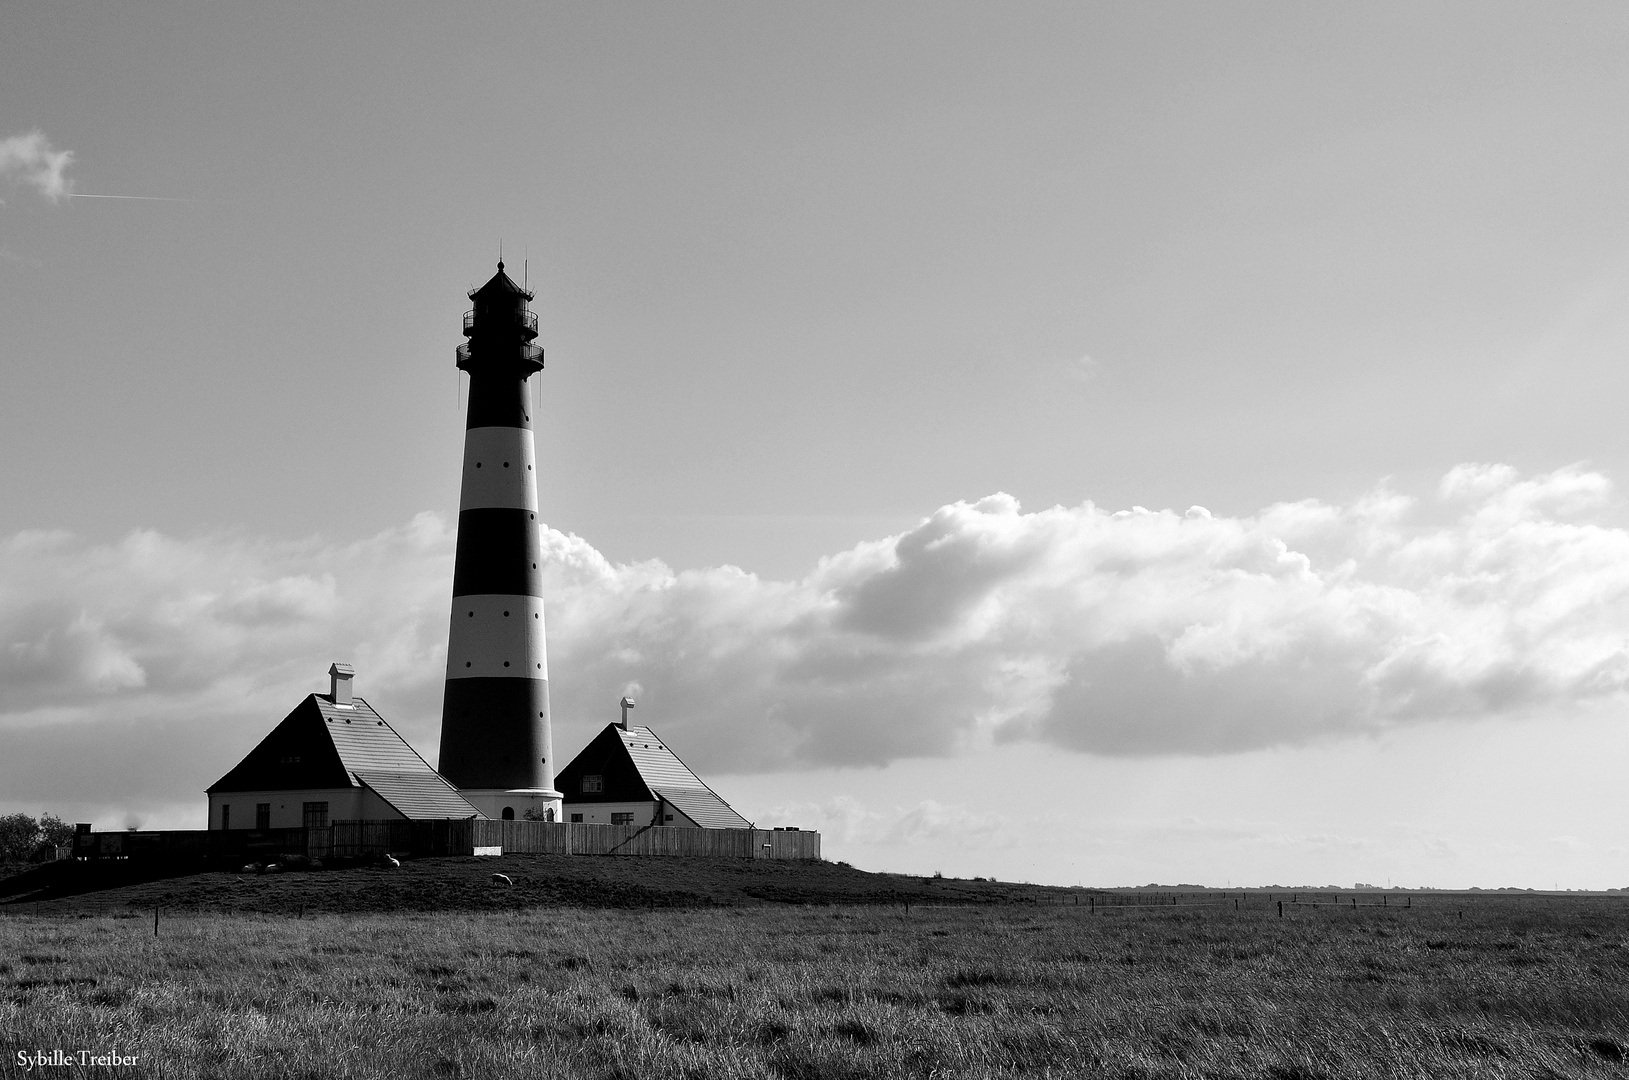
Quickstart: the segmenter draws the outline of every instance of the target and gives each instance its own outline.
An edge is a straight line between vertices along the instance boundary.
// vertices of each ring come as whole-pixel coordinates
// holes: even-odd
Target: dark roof
[[[326,695],[310,694],[233,769],[208,789],[208,793],[354,787],[364,783],[408,818],[468,817],[479,813],[408,744],[363,698],[353,698],[349,708],[334,705]]]
[[[611,724],[601,731],[556,777],[556,786],[569,801],[610,802],[629,802],[652,801],[657,797],[649,788],[618,737],[619,725]],[[600,780],[598,793],[581,794],[583,776],[598,776]]]
[[[556,785],[570,802],[635,802],[665,799],[703,828],[749,828],[753,826],[701,780],[647,727],[633,727],[625,731],[615,722],[607,727],[557,775]],[[582,793],[581,783],[583,775],[599,775],[603,781],[599,792]]]
[[[504,264],[500,261],[498,265],[498,272],[487,283],[468,294],[471,299],[498,294],[520,295],[529,301],[534,298],[534,293],[520,286],[504,273]]]
[[[334,788],[351,786],[349,771],[328,733],[324,714],[317,704],[332,705],[313,693],[303,700],[230,771],[207,790],[210,794],[228,791],[283,790],[309,788]],[[358,698],[357,707],[347,712],[357,715],[371,714],[372,710]]]
[[[451,784],[434,772],[400,773],[359,771],[354,774],[358,781],[373,791],[406,817],[413,820],[455,818],[479,816],[479,811],[464,799]]]

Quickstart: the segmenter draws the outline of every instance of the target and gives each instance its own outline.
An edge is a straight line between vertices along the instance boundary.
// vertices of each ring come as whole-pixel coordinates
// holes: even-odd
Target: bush
[[[29,858],[39,844],[41,839],[39,823],[27,813],[17,813],[0,817],[0,860],[21,862]]]
[[[45,813],[37,820],[24,812],[0,817],[0,861],[41,861],[53,858],[56,848],[72,844],[75,833],[75,826],[50,813]]]
[[[47,812],[42,814],[38,822],[38,827],[44,843],[54,848],[72,844],[76,829],[75,825]]]

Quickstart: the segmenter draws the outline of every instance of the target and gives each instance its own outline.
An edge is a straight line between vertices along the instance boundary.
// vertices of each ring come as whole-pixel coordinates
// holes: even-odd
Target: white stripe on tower
[[[481,508],[515,508],[535,512],[538,508],[536,485],[534,442],[531,429],[502,426],[469,428],[466,432],[460,511]]]
[[[523,678],[548,679],[542,602],[540,598],[499,594],[478,594],[456,597],[450,626],[447,679],[494,678]]]

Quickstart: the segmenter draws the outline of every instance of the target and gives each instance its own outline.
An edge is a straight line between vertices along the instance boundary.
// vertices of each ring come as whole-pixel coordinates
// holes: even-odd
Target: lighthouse
[[[561,794],[555,790],[549,703],[535,454],[528,380],[543,370],[543,351],[536,343],[538,321],[527,305],[534,295],[508,278],[500,260],[495,277],[469,294],[474,307],[464,315],[463,332],[469,340],[456,349],[457,367],[469,374],[469,393],[438,771],[487,817],[560,820]]]

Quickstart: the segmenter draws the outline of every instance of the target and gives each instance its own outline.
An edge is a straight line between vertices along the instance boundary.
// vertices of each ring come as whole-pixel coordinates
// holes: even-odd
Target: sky
[[[357,689],[433,761],[438,734],[463,429],[459,318],[500,257],[534,289],[547,357],[536,413],[556,752],[570,756],[637,691],[638,714],[751,820],[822,829],[827,857],[874,869],[1080,884],[1344,884],[1570,888],[1629,887],[1629,519],[1621,489],[1629,473],[1629,210],[1629,11],[1612,4],[734,4],[215,4],[8,6],[0,16],[0,808],[106,826],[203,827],[203,793],[342,659],[358,667]]]

